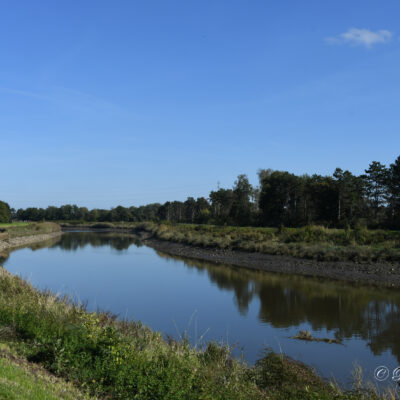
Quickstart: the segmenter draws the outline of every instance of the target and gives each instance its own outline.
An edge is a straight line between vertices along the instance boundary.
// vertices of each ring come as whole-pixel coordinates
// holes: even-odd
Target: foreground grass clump
[[[205,247],[259,252],[274,255],[284,255],[318,260],[333,261],[354,261],[361,262],[400,261],[400,231],[368,230],[364,228],[350,229],[330,229],[319,226],[308,226],[301,228],[265,228],[231,227],[207,225],[172,224],[148,223],[136,224],[137,229],[146,230],[159,239],[174,241],[182,243]]]
[[[138,323],[119,321],[106,313],[89,313],[82,307],[73,304],[66,299],[60,299],[51,294],[38,291],[22,280],[0,269],[0,340],[31,362],[40,364],[48,371],[71,382],[83,392],[105,399],[205,399],[354,399],[380,399],[373,391],[342,392],[334,386],[323,381],[308,368],[283,356],[269,352],[253,367],[249,367],[231,357],[228,348],[212,343],[202,350],[196,350],[186,342],[166,341],[160,335]]]

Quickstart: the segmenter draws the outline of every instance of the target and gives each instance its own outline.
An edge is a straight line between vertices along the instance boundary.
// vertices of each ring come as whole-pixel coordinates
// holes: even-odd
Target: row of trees
[[[159,220],[172,222],[225,224],[244,226],[248,225],[259,226],[301,226],[311,224],[319,224],[331,227],[344,227],[350,225],[364,224],[373,227],[400,228],[400,156],[388,167],[375,161],[370,164],[363,175],[358,176],[337,167],[332,176],[312,175],[296,175],[285,171],[259,170],[259,185],[253,188],[246,175],[239,175],[232,188],[220,188],[210,193],[208,199],[202,197],[195,199],[190,197],[185,201],[175,201],[162,204],[155,203],[139,207],[125,207],[119,206],[110,210],[95,209],[91,210],[73,205],[66,205],[59,207],[50,206],[46,209],[36,208],[20,209],[14,213],[13,218],[20,220],[57,220],[116,221],[152,221]]]
[[[50,206],[45,209],[32,207],[25,209],[19,209],[13,213],[13,218],[17,220],[26,221],[40,221],[44,220],[51,221],[73,220],[75,221],[104,222],[127,221],[153,221],[158,219],[157,214],[161,204],[157,203],[139,207],[125,207],[119,206],[110,210],[100,209],[94,209],[90,210],[85,207],[79,207],[76,205],[64,205],[60,207]]]

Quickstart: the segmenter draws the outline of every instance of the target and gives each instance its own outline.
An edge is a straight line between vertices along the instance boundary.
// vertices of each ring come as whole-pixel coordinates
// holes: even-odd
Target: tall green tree
[[[123,221],[127,222],[132,220],[132,216],[129,210],[129,209],[126,208],[122,206],[117,206],[114,210],[115,221]]]
[[[207,200],[203,197],[200,197],[196,199],[196,217],[195,222],[200,223],[208,223],[208,220],[209,222],[211,216],[210,205]]]
[[[361,176],[364,180],[365,186],[365,192],[368,204],[371,211],[376,224],[378,224],[380,215],[383,208],[387,201],[388,193],[388,184],[389,172],[386,166],[377,161],[373,161],[365,171],[365,175]]]
[[[337,202],[336,203],[337,194],[336,185],[334,179],[331,177],[314,174],[314,175],[306,179],[303,202],[303,207],[304,223],[307,224],[315,223],[323,225],[331,225],[336,222]]]
[[[336,217],[338,226],[345,226],[348,224],[355,224],[362,214],[363,202],[363,191],[364,189],[363,180],[359,177],[354,176],[350,171],[344,171],[340,168],[337,168],[333,174],[336,184],[336,192],[337,212]]]
[[[185,218],[186,222],[192,223],[195,221],[196,211],[196,202],[194,198],[192,197],[188,197],[184,204],[184,210]]]
[[[248,225],[252,223],[252,212],[253,206],[251,201],[253,192],[253,188],[248,179],[247,175],[241,174],[234,183],[234,186],[232,192],[233,197],[231,206],[230,215],[233,221],[237,225]]]
[[[261,189],[259,204],[261,215],[262,224],[266,226],[277,226],[281,224],[288,225],[292,225],[297,215],[297,192],[299,181],[295,175],[285,171],[273,171],[271,174],[267,175],[263,178]]]
[[[388,207],[389,215],[389,224],[394,227],[400,228],[400,155],[394,163],[390,164],[388,175],[388,185],[389,199],[388,197],[389,205],[389,209]]]
[[[0,223],[7,223],[11,222],[11,216],[12,218],[10,206],[6,202],[2,201],[0,201]]]
[[[209,197],[211,204],[212,215],[214,219],[217,224],[229,224],[231,211],[232,206],[234,197],[232,189],[225,189],[221,188],[216,191],[211,191]]]

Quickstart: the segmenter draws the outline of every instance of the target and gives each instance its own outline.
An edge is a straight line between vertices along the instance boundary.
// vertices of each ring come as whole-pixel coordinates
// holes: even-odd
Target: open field
[[[21,279],[0,269],[0,341],[9,347],[11,352],[34,363],[39,364],[49,372],[71,382],[82,391],[93,396],[110,399],[236,399],[374,399],[393,398],[390,394],[378,396],[374,391],[357,389],[345,393],[334,385],[321,379],[304,365],[268,351],[254,366],[250,367],[239,361],[231,358],[229,348],[212,343],[201,349],[192,348],[187,342],[165,341],[159,334],[136,322],[118,321],[107,313],[87,313],[83,307],[75,305],[65,298],[60,299],[48,292],[39,292]],[[18,381],[27,379],[12,366],[11,372],[8,362],[3,362],[0,367],[8,371],[6,379]],[[25,366],[17,366],[24,370]]]
[[[40,235],[58,232],[62,229],[60,227],[58,224],[51,222],[43,222],[41,223],[24,223],[2,224],[0,226],[0,240],[5,240],[34,235]]]
[[[11,223],[0,223],[0,228],[9,228],[19,226],[26,226],[30,224],[29,222],[15,222]]]
[[[9,238],[13,238],[25,236],[53,233],[54,232],[60,231],[60,227],[58,224],[50,222],[44,222],[42,223],[28,223],[16,224],[14,223],[7,227],[5,227],[6,231],[8,232]]]

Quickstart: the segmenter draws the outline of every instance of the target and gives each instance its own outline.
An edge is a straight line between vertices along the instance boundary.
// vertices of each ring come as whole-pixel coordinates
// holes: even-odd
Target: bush
[[[7,240],[9,238],[9,234],[6,229],[4,229],[0,228],[0,240]]]

